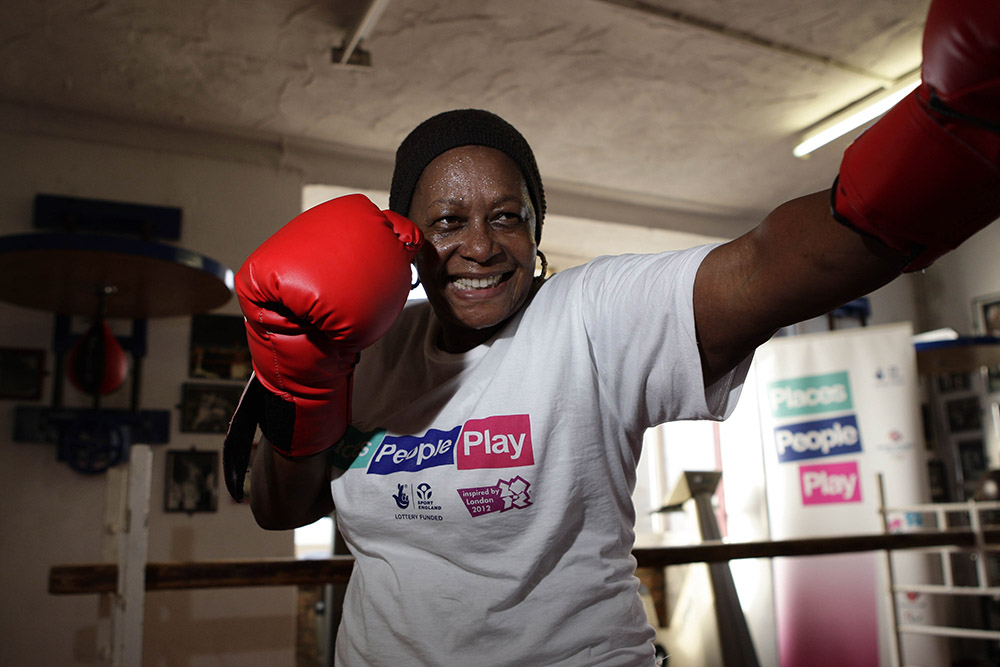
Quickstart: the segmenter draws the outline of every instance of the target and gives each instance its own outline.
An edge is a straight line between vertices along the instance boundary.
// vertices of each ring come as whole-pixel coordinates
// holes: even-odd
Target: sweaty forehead
[[[463,146],[446,151],[431,161],[421,174],[415,190],[413,204],[442,199],[496,198],[515,195],[528,203],[529,199],[525,180],[514,160],[501,151],[486,146]]]

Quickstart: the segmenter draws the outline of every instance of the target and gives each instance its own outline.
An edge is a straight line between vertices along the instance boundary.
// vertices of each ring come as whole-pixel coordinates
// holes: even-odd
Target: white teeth
[[[455,278],[454,285],[457,289],[461,290],[484,289],[497,286],[501,280],[501,275],[482,278]]]

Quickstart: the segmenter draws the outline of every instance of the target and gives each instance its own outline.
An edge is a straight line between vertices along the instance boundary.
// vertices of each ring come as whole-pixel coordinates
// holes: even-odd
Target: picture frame
[[[210,314],[197,314],[192,316],[189,349],[189,377],[207,380],[237,380],[245,383],[249,378],[252,368],[244,321],[242,316]]]
[[[212,450],[167,450],[166,455],[166,476],[164,490],[164,512],[182,512],[190,514],[198,512],[216,512],[218,507],[219,452]]]
[[[982,410],[978,396],[968,396],[947,401],[945,404],[948,427],[950,433],[958,433],[968,431],[979,431],[982,427]]]
[[[45,373],[45,350],[41,349],[1,347],[0,352],[0,399],[23,400],[39,400],[42,395]]]
[[[961,440],[957,444],[959,459],[964,482],[970,484],[976,483],[981,475],[985,472],[987,467],[986,458],[983,440],[980,438],[973,438],[971,439]]]
[[[934,421],[930,405],[926,403],[922,403],[920,408],[921,414],[921,423],[926,449],[932,452],[935,448],[937,439],[934,427]]]
[[[948,489],[946,468],[942,461],[935,459],[928,460],[929,486],[931,501],[937,503],[942,502],[946,502],[948,498]]]
[[[973,321],[974,333],[979,336],[991,336],[1000,337],[1000,292],[975,297],[972,302],[973,310]]]
[[[987,367],[986,368],[986,387],[988,392],[993,393],[1000,392],[1000,365],[992,365]]]
[[[942,394],[972,391],[971,374],[966,371],[950,371],[941,373],[937,377],[938,391]]]
[[[204,433],[225,434],[242,394],[243,386],[230,384],[214,384],[184,383],[182,385],[180,431],[190,433]]]

